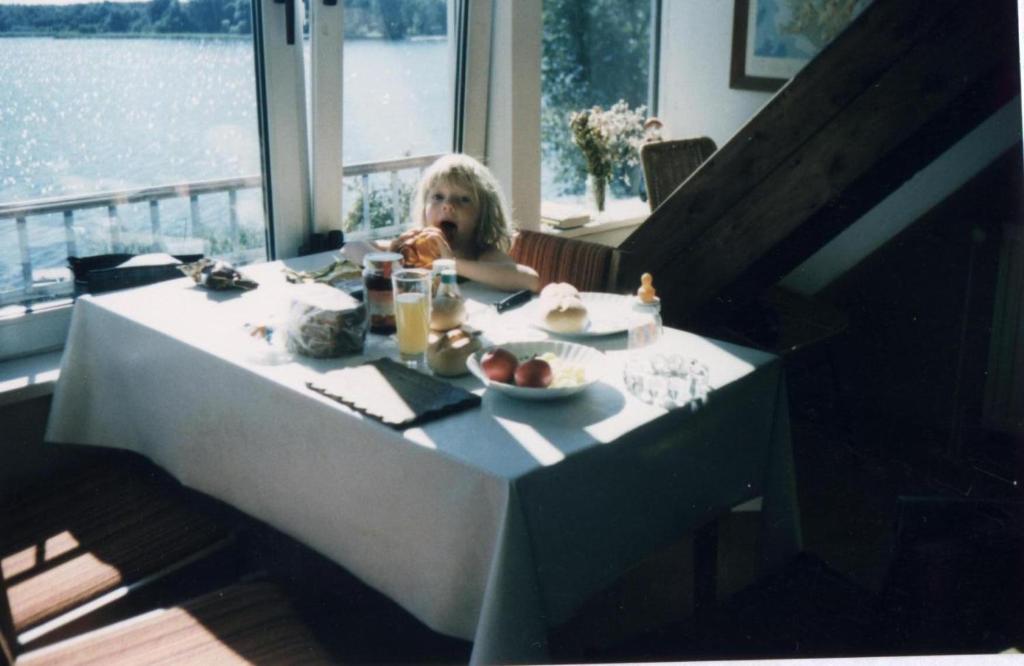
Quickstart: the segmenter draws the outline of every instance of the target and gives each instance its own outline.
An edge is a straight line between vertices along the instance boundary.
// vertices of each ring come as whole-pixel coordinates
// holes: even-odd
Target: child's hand
[[[411,229],[404,232],[391,243],[391,250],[403,254],[403,266],[410,268],[416,267],[423,268],[430,268],[434,260],[440,258],[450,258],[454,256],[442,232],[438,228],[429,227],[418,229]]]

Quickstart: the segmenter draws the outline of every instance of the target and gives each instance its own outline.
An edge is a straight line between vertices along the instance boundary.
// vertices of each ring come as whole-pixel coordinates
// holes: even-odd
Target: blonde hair
[[[443,156],[426,169],[417,186],[411,205],[411,215],[413,223],[420,227],[424,226],[427,198],[431,190],[440,183],[447,183],[464,189],[472,193],[473,198],[480,211],[474,239],[475,249],[477,253],[493,247],[507,253],[511,246],[513,231],[507,204],[496,179],[486,166],[468,155],[457,153]]]

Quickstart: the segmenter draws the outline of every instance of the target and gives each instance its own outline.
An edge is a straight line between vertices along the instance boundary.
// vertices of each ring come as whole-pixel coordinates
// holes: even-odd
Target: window
[[[294,255],[310,231],[343,226],[356,235],[386,236],[408,221],[409,196],[421,170],[440,154],[454,149],[457,30],[469,6],[460,0],[345,0],[337,5],[304,2],[293,9],[300,29],[290,45],[286,40],[290,3],[263,0],[152,0],[144,4],[39,0],[23,6],[0,2],[0,137],[0,359],[59,346],[69,317],[65,311],[49,336],[30,333],[73,293],[66,257],[118,252],[163,251],[225,257],[237,263]],[[19,321],[25,311],[38,313],[34,322]],[[307,76],[295,78],[306,63]]]
[[[68,4],[57,2],[0,6],[0,152],[0,306],[32,303],[72,293],[67,256],[158,251],[226,257],[240,264],[267,258],[267,247],[252,31],[252,10],[248,0],[157,0],[147,3]]]
[[[335,98],[326,88],[340,86],[343,103],[341,144],[323,148],[336,160],[340,151],[344,174],[340,220],[347,237],[379,237],[392,235],[409,222],[409,202],[420,172],[440,154],[453,150],[454,103],[455,41],[450,34],[451,14],[456,4],[447,0],[346,0],[344,7],[344,45],[340,78],[316,78],[312,75],[321,54],[312,43],[307,44],[307,77],[310,81],[311,148],[314,153],[322,146],[316,134],[324,129],[316,113],[331,114],[331,108],[317,108],[317,94]],[[336,64],[329,61],[323,69],[336,71]],[[315,217],[330,216],[333,211],[318,211]]]
[[[585,188],[586,172],[580,151],[572,142],[568,119],[572,112],[598,105],[606,109],[621,99],[631,107],[645,106],[653,114],[652,101],[655,95],[650,83],[655,70],[651,45],[657,29],[657,0],[544,0],[541,87],[542,197],[546,200],[580,196]],[[630,197],[641,194],[643,179],[639,166],[619,168],[613,173],[611,196]]]

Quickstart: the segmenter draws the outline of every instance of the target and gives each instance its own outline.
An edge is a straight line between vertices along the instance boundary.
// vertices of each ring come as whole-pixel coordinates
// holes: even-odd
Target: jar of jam
[[[372,252],[364,257],[363,279],[364,283],[364,303],[366,308],[370,333],[390,335],[396,331],[392,285],[391,279],[392,273],[400,267],[401,255],[397,253],[385,252]]]

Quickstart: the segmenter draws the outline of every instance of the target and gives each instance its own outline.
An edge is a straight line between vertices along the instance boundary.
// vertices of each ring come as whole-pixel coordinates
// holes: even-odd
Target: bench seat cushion
[[[0,516],[0,613],[6,614],[6,630],[18,634],[118,588],[156,574],[224,540],[228,534],[222,525],[187,502],[184,489],[141,461],[104,457],[101,461],[3,501]]]
[[[235,585],[178,606],[154,611],[27,654],[17,661],[17,666],[69,666],[79,664],[131,665],[162,664],[322,664],[331,663],[326,653],[292,609],[287,599],[275,585],[261,582]]]

